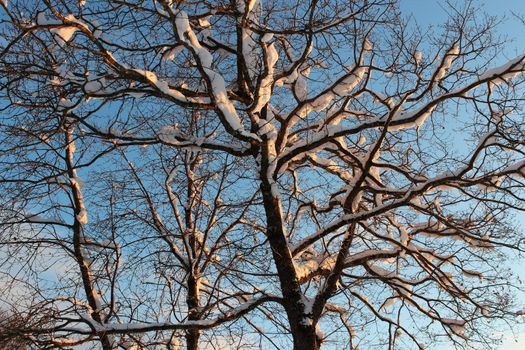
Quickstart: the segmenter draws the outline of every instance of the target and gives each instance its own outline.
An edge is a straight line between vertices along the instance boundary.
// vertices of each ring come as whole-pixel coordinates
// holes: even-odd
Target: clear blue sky
[[[513,12],[519,14],[525,15],[525,0],[479,0],[474,2],[480,5],[483,11],[490,15],[503,16],[508,16],[506,23],[501,26],[501,32],[506,33],[517,41],[509,45],[509,49],[525,49],[525,39],[523,35],[525,31],[525,27],[513,16]],[[445,10],[447,6],[445,0],[400,0],[403,12],[407,14],[412,13],[419,23],[423,25],[433,24],[437,24],[441,23],[447,14]],[[467,0],[455,0],[460,4],[467,2]]]
[[[490,15],[501,16],[506,16],[505,22],[500,25],[499,32],[508,36],[509,40],[506,50],[502,54],[502,61],[505,57],[514,57],[518,54],[525,53],[525,26],[513,15],[516,14],[525,16],[525,0],[490,0],[480,1],[473,1],[477,5],[482,9],[480,16],[485,12]],[[422,26],[433,25],[439,25],[447,16],[446,9],[447,5],[445,0],[401,0],[401,8],[404,15],[408,15],[412,14],[414,19]],[[504,341],[499,350],[520,350],[525,349],[525,327],[522,326],[515,334],[509,332],[502,335]],[[519,275],[522,280],[525,280],[525,259],[518,264],[512,262],[515,272]],[[516,219],[525,230],[525,214],[518,214]],[[463,4],[468,0],[457,0],[457,4]],[[494,67],[502,63],[500,62],[495,62]],[[448,349],[445,347],[438,350],[443,350]]]

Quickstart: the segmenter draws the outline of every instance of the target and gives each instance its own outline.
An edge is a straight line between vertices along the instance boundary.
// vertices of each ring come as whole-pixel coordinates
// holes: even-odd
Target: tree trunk
[[[262,157],[261,172],[261,189],[266,216],[267,228],[266,232],[279,278],[283,297],[283,304],[289,322],[294,343],[293,350],[316,350],[320,348],[320,342],[316,335],[315,328],[311,321],[310,315],[306,313],[303,295],[297,276],[283,226],[284,221],[282,217],[281,205],[275,193],[272,192],[272,179],[267,179],[268,159],[265,155]]]
[[[80,272],[84,289],[88,303],[92,310],[91,317],[98,323],[103,324],[104,322],[99,296],[95,288],[91,271],[83,250],[83,244],[85,240],[83,230],[85,229],[79,219],[82,210],[85,210],[83,195],[77,181],[77,175],[73,160],[74,154],[74,140],[73,133],[74,127],[70,124],[65,132],[66,144],[66,160],[68,175],[70,179],[74,179],[76,185],[72,185],[72,192],[75,218],[73,226],[73,244],[74,252]],[[98,334],[103,350],[112,350],[114,347],[110,336],[104,333]]]
[[[190,329],[186,331],[186,336],[185,334],[186,340],[186,346],[187,350],[198,350],[198,347],[200,335],[200,331],[196,329]]]
[[[188,288],[186,300],[189,312],[188,319],[191,321],[200,320],[199,309],[199,289],[197,280],[192,272],[188,277]],[[185,334],[186,340],[186,346],[187,350],[198,350],[199,339],[200,337],[200,330],[196,329],[188,329]]]
[[[315,326],[309,325],[300,324],[292,325],[292,334],[294,346],[293,349],[296,350],[316,350],[320,349],[320,340],[317,336]]]

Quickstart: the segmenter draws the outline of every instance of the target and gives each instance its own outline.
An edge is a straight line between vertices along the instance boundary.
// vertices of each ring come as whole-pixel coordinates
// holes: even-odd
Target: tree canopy
[[[496,36],[498,18],[481,15],[472,1],[450,6],[450,17],[438,28],[424,29],[403,17],[395,0],[190,0],[2,0],[0,52],[0,284],[16,329],[16,338],[29,348],[171,349],[422,349],[441,340],[458,348],[491,348],[496,341],[487,330],[524,315],[513,294],[520,288],[504,265],[523,251],[523,234],[512,216],[524,210],[525,148],[524,90],[525,54],[508,60],[500,54],[506,43]]]

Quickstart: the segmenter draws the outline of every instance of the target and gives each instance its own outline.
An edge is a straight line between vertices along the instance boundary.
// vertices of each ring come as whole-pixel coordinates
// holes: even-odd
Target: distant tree
[[[28,309],[21,312],[14,309],[0,309],[0,348],[4,350],[26,350],[39,349],[38,343],[34,341],[37,337],[35,331],[47,325],[49,321],[47,318],[52,314],[52,311],[46,309],[44,304],[37,305],[35,304],[32,309]],[[28,330],[35,332],[35,334],[28,334]]]
[[[19,334],[16,333],[20,328],[19,320],[16,320],[13,316],[8,314],[5,310],[0,310],[0,348],[8,350],[23,349],[27,348],[26,347],[25,341],[18,339]]]
[[[444,340],[456,347],[491,347],[494,343],[486,325],[517,319],[519,307],[513,298],[516,281],[501,263],[523,251],[521,232],[513,225],[513,214],[523,210],[525,167],[525,122],[523,107],[525,55],[493,65],[504,46],[494,35],[498,19],[480,15],[472,2],[450,7],[450,17],[434,34],[404,20],[396,0],[239,1],[96,0],[12,0],[1,2],[0,101],[1,279],[6,281],[5,294],[31,312],[29,319],[46,320],[23,328],[22,334],[42,348],[162,349],[235,348],[319,349],[322,345],[353,349],[420,349]]]

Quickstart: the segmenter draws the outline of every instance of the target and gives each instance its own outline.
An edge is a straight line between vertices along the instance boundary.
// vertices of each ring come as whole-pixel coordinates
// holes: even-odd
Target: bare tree
[[[523,250],[520,233],[512,222],[512,214],[523,210],[524,156],[523,79],[525,56],[521,55],[499,66],[493,64],[503,46],[494,35],[498,19],[477,14],[473,2],[450,7],[450,17],[437,32],[423,32],[413,23],[404,21],[395,0],[319,1],[151,1],[129,0],[109,1],[2,1],[1,97],[2,101],[2,247],[11,253],[1,266],[9,281],[21,283],[32,297],[26,306],[45,305],[47,324],[22,331],[40,345],[59,348],[87,344],[104,348],[177,348],[181,340],[188,349],[261,347],[319,349],[325,342],[348,348],[422,348],[443,338],[457,346],[491,347],[493,340],[485,332],[488,321],[515,320],[520,313],[513,296],[514,281],[500,263]],[[51,261],[68,261],[50,283],[41,277]],[[46,252],[54,257],[42,265]]]
[[[238,192],[242,174],[246,171],[235,158],[228,155],[222,159],[204,153],[198,149],[176,149],[161,147],[152,153],[143,150],[140,167],[130,160],[130,155],[120,153],[125,163],[127,177],[108,180],[108,187],[118,183],[120,192],[110,201],[124,205],[120,213],[113,212],[108,218],[117,216],[126,218],[126,225],[133,225],[133,231],[140,231],[144,234],[135,235],[137,254],[127,254],[138,257],[137,265],[148,266],[160,277],[155,281],[156,289],[148,287],[145,292],[164,296],[153,302],[158,303],[156,311],[162,315],[170,309],[178,320],[192,322],[208,320],[213,321],[213,314],[219,312],[226,317],[239,302],[259,303],[273,300],[270,296],[262,294],[250,276],[259,272],[252,265],[245,266],[247,259],[257,259],[265,255],[258,246],[262,245],[253,234],[253,224],[249,219],[249,211],[254,201],[256,191],[246,189],[243,194]],[[182,129],[191,128],[196,135],[207,130],[206,121],[199,113],[193,113],[187,126],[178,125]],[[189,328],[185,334],[187,349],[197,349],[200,337],[199,328]],[[105,171],[100,171],[101,180],[107,177]],[[140,251],[145,251],[153,259],[148,259]],[[239,318],[242,309],[232,315]],[[202,347],[211,340],[201,341]],[[148,154],[152,156],[149,160],[145,158]],[[144,247],[144,242],[148,242],[148,248]],[[102,232],[108,229],[103,227]]]
[[[8,350],[23,349],[28,349],[28,341],[25,337],[24,329],[25,329],[27,320],[25,320],[19,315],[15,313],[6,311],[7,310],[1,310],[0,319],[0,346],[4,349]]]

